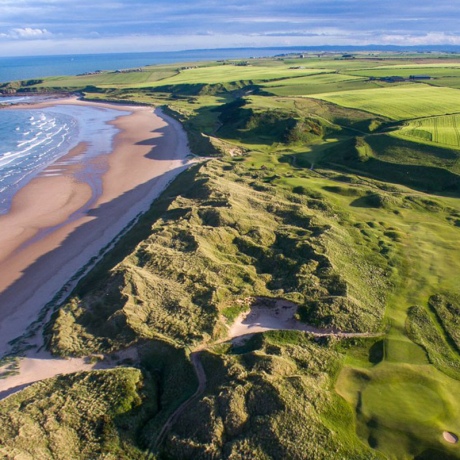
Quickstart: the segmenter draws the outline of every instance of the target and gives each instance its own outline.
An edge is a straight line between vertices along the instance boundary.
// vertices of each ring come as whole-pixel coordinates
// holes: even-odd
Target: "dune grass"
[[[180,321],[187,328],[201,328],[206,315],[195,310],[201,297],[216,311],[231,312],[230,319],[241,311],[232,300],[249,295],[280,296],[302,302],[302,284],[312,290],[337,289],[344,280],[348,297],[360,301],[347,313],[330,301],[338,292],[328,291],[333,297],[306,298],[304,313],[307,320],[321,326],[356,327],[366,318],[366,330],[381,320],[369,312],[356,323],[350,322],[356,312],[366,313],[366,305],[377,306],[387,291],[386,324],[391,328],[384,342],[382,356],[372,365],[365,352],[359,359],[353,346],[342,351],[349,355],[335,387],[355,410],[361,397],[357,418],[357,433],[364,442],[391,458],[409,458],[432,450],[456,456],[456,450],[447,448],[440,439],[443,429],[457,430],[454,399],[456,368],[438,366],[429,344],[437,342],[420,340],[406,330],[407,309],[412,305],[426,305],[429,297],[437,292],[456,292],[455,274],[460,270],[455,254],[458,229],[449,219],[459,201],[453,198],[430,197],[403,187],[391,187],[378,181],[328,173],[324,176],[278,161],[284,156],[266,148],[239,158],[215,161],[202,169],[179,199],[173,200],[166,212],[154,226],[152,235],[117,266],[117,273],[159,268],[169,281],[184,272],[194,282],[191,304],[182,303],[171,310],[158,305],[155,310],[166,309],[168,316],[149,324],[150,331],[181,343],[205,338],[181,332]],[[197,401],[196,411],[184,417],[167,441],[167,448],[188,458],[205,449],[224,449],[216,452],[251,452],[262,459],[266,448],[262,432],[252,436],[243,435],[244,443],[226,441],[221,447],[219,417],[224,417],[226,429],[241,433],[237,420],[255,416],[253,409],[241,409],[238,390],[226,387],[226,373],[217,387],[211,385],[206,397]],[[281,269],[293,263],[290,246],[297,251],[296,260],[300,260],[299,241],[312,240],[316,228],[320,229],[329,226],[315,243],[341,278],[324,278],[307,266],[312,262],[303,261],[303,271],[295,275],[298,284],[288,284],[286,275]],[[124,299],[119,306],[136,336],[141,325],[135,317],[148,311],[142,299],[149,298],[149,310],[154,306],[143,280],[124,275]],[[318,412],[321,429],[345,430],[343,422],[351,414],[336,400],[336,410],[327,405]],[[117,347],[127,345],[123,336],[106,336],[103,330],[75,315],[71,328],[80,331],[78,340],[82,343],[87,332],[113,340]],[[284,418],[271,413],[267,418],[277,420],[274,448],[290,453]],[[211,401],[225,386],[229,396],[236,392],[226,416]],[[191,435],[188,426],[197,413],[205,421],[206,433]],[[254,343],[251,348],[237,351],[239,356],[253,353],[258,367],[267,360],[260,353],[260,344]],[[275,339],[283,354],[295,338],[281,336]],[[204,260],[208,271],[206,284],[194,274],[192,266],[201,271]],[[217,316],[211,316],[213,325],[205,334],[222,334]],[[292,407],[281,384],[276,387],[285,408]],[[288,376],[297,372],[285,360],[277,362]],[[207,363],[208,375],[216,374],[217,357]],[[91,339],[84,350],[100,350],[98,340]],[[103,286],[110,286],[111,268],[108,275],[98,274]],[[364,371],[367,376],[359,386],[354,375]],[[98,296],[90,277],[86,291]],[[407,406],[407,410],[396,417],[392,408]],[[87,296],[79,296],[82,309],[88,309]],[[277,268],[274,272],[264,261],[277,260]],[[54,350],[65,350],[64,343],[54,342]],[[275,219],[286,229],[281,233],[276,229]],[[293,413],[287,412],[301,425],[306,423]],[[59,318],[54,326],[56,334],[62,326]],[[180,256],[181,266],[176,266],[175,252]],[[168,283],[162,299],[169,299]],[[274,376],[272,364],[264,370]],[[314,227],[308,216],[313,213],[315,217]],[[213,281],[213,273],[218,273],[219,281]],[[364,451],[362,444],[353,456]],[[252,220],[245,220],[249,208]],[[325,284],[327,279],[334,279],[333,284]],[[299,213],[304,205],[307,215]],[[267,208],[275,200],[278,206]],[[399,448],[391,450],[397,440]],[[402,376],[396,382],[392,375]],[[211,288],[212,296],[204,295]],[[123,279],[115,277],[117,285]],[[264,353],[273,354],[270,347]],[[287,207],[287,196],[292,204]]]
[[[59,377],[35,384],[18,394],[0,403],[0,454],[5,458],[65,458],[84,459],[102,456],[108,459],[143,459],[143,452],[136,444],[136,431],[141,427],[147,413],[154,413],[157,409],[153,406],[141,409],[143,392],[147,390],[152,393],[156,390],[150,385],[143,388],[144,384],[140,370],[127,368],[78,374]],[[149,403],[154,405],[155,398],[151,398]]]
[[[343,254],[336,254],[327,248],[339,242],[349,244],[362,237],[356,232],[352,240],[341,230],[334,211],[319,196],[275,188],[270,182],[278,180],[273,169],[262,169],[232,161],[215,160],[200,167],[199,173],[178,179],[173,188],[180,196],[168,202],[152,226],[152,216],[145,217],[152,227],[146,236],[138,230],[132,232],[133,243],[137,237],[140,241],[127,253],[125,242],[119,250],[121,255],[93,272],[57,314],[49,331],[52,350],[62,355],[112,351],[144,339],[163,338],[183,346],[197,344],[222,330],[218,313],[224,312],[238,300],[251,296],[279,297],[294,300],[303,305],[309,321],[321,327],[333,327],[347,331],[373,331],[379,329],[384,306],[385,280],[377,274],[386,269],[385,257],[373,260],[377,265],[372,271],[366,263],[339,275],[336,269],[346,265],[351,258],[373,257],[353,250]]]
[[[180,418],[169,435],[164,446],[164,452],[175,458],[203,458],[210,457],[226,459],[237,458],[305,458],[306,453],[311,458],[332,458],[378,459],[379,455],[361,443],[351,427],[352,413],[343,401],[328,390],[332,384],[332,378],[339,366],[340,357],[332,348],[317,345],[302,334],[292,333],[288,339],[281,333],[267,333],[251,350],[241,354],[216,355],[209,352],[203,353],[201,358],[208,377],[208,383],[205,395],[194,403],[190,410]],[[195,425],[197,416],[201,421],[200,426]]]

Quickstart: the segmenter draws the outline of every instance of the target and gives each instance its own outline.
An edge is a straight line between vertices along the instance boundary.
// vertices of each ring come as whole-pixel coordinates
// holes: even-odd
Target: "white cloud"
[[[417,35],[391,34],[385,34],[381,36],[379,41],[383,44],[406,45],[414,45],[412,46],[421,45],[460,45],[460,35],[442,33],[437,33],[429,32],[431,33]]]
[[[10,30],[8,34],[3,34],[1,36],[16,39],[40,39],[49,38],[53,35],[47,29],[43,29],[26,27],[24,28],[14,28]]]

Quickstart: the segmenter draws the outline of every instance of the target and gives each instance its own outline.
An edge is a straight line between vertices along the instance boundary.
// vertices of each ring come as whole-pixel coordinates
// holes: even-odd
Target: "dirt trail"
[[[168,432],[180,416],[204,391],[206,387],[207,377],[200,359],[200,355],[204,348],[200,348],[191,353],[190,358],[198,380],[198,387],[194,394],[180,405],[168,418],[162,428],[151,448],[151,452],[156,452],[161,445]]]

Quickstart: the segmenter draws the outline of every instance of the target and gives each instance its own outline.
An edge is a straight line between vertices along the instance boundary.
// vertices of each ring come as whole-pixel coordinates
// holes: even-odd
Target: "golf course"
[[[43,338],[41,347],[60,359],[79,357],[106,367],[44,379],[0,400],[0,455],[5,458],[206,459],[366,459],[410,460],[460,459],[460,173],[460,56],[454,53],[362,52],[351,55],[338,53],[294,53],[272,57],[149,66],[133,70],[10,82],[0,85],[0,91],[22,95],[73,94],[87,101],[156,107],[183,125],[194,160],[174,179],[150,207],[74,285],[52,301],[36,325],[14,343],[14,352],[0,362],[0,379],[17,373],[22,358]]]

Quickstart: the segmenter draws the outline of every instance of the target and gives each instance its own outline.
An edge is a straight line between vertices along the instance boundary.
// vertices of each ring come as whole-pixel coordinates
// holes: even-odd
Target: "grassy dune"
[[[126,256],[125,244],[120,248],[117,263],[94,271],[57,314],[50,333],[51,348],[62,355],[112,351],[131,345],[141,339],[159,339],[172,341],[181,346],[198,344],[222,333],[224,326],[219,314],[236,305],[244,306],[243,300],[249,296],[279,297],[298,302],[308,321],[320,327],[333,327],[346,331],[376,331],[381,325],[385,292],[385,280],[377,274],[386,270],[386,258],[377,259],[375,268],[364,265],[338,275],[336,264],[347,265],[349,258],[372,258],[371,254],[355,253],[353,249],[343,254],[334,254],[327,248],[338,241],[348,244],[351,236],[341,233],[335,210],[313,193],[311,197],[307,188],[279,190],[271,184],[276,178],[273,168],[243,167],[240,162],[215,161],[177,180],[173,190],[181,196],[171,200],[164,198],[167,207],[152,225],[149,233],[141,239],[138,230],[132,236],[141,240]],[[351,240],[362,238],[358,233]]]
[[[0,420],[0,453],[3,458],[67,458],[82,459],[102,457],[109,459],[143,459],[142,450],[136,448],[134,440],[136,431],[142,424],[145,416],[140,409],[143,391],[156,391],[151,387],[143,388],[143,379],[140,370],[127,368],[108,371],[100,371],[59,377],[38,383],[1,403]]]
[[[318,345],[296,332],[288,334],[268,333],[243,353],[236,348],[226,355],[207,353],[201,358],[209,377],[206,394],[191,407],[189,411],[180,418],[166,440],[165,450],[172,458],[306,458],[331,458],[378,459],[380,455],[362,444],[352,429],[352,413],[341,398],[329,391],[339,364],[339,355],[333,350],[333,346]],[[197,416],[200,420],[200,426],[196,425]]]

